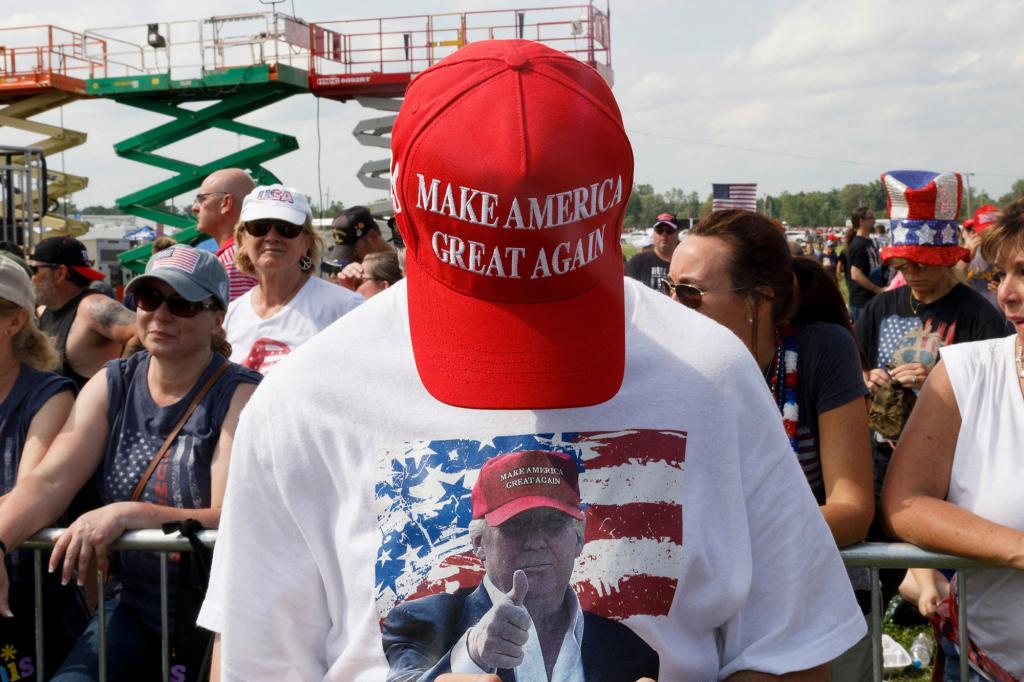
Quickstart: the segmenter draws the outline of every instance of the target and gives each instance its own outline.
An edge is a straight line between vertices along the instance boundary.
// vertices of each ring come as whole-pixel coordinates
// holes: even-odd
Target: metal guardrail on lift
[[[42,136],[28,143],[40,149],[52,162],[54,155],[85,143],[87,134],[64,127],[62,114],[60,126],[32,119],[53,109],[61,108],[85,96],[87,79],[107,75],[106,46],[103,41],[52,25],[36,25],[0,29],[0,126]],[[54,204],[62,197],[84,188],[89,183],[86,177],[56,171],[52,166],[46,183],[49,204]],[[84,222],[51,213],[42,220],[42,227],[60,234],[80,234],[88,227]],[[33,209],[35,213],[45,213],[50,206],[38,206]]]
[[[29,26],[0,28],[0,102],[4,99],[6,91],[17,91],[21,93],[23,88],[37,88],[56,87],[80,94],[85,94],[85,81],[90,78],[107,76],[106,46],[104,41],[52,25],[31,25]]]
[[[310,89],[315,95],[340,100],[352,99],[358,95],[381,97],[400,97],[415,75],[468,43],[481,40],[519,38],[541,42],[577,58],[597,69],[608,81],[612,83],[609,12],[589,3],[542,7],[317,22],[311,23],[311,46],[309,67]]]

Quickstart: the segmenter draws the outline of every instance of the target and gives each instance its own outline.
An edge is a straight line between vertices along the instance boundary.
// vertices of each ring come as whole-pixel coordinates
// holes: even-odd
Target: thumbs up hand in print
[[[468,641],[469,654],[475,664],[484,669],[504,669],[515,668],[522,662],[524,654],[523,648],[527,641],[531,620],[529,613],[523,604],[529,589],[529,582],[526,572],[517,569],[513,576],[513,586],[503,599],[494,604],[491,608],[469,632]]]

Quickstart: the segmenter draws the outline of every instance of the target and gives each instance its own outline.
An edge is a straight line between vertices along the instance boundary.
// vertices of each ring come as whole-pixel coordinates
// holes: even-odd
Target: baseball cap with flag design
[[[131,293],[148,282],[158,280],[166,283],[185,299],[193,302],[202,301],[211,296],[216,299],[221,308],[226,309],[228,302],[228,280],[226,271],[220,261],[211,252],[181,244],[176,244],[153,254],[147,263],[145,273],[133,279],[126,287],[126,292]]]
[[[949,267],[970,257],[969,251],[959,245],[959,227],[958,220],[962,199],[962,182],[960,173],[902,170],[883,173],[880,178],[887,193],[887,207],[890,220],[890,243],[879,252],[884,263],[898,257],[924,265]]]
[[[621,226],[633,180],[633,156],[617,104],[608,86],[596,70],[562,52],[524,39],[473,42],[421,73],[410,85],[393,129],[392,196],[397,221],[406,244],[408,307],[412,349],[419,377],[429,394],[446,404],[477,409],[536,409],[576,407],[604,402],[615,395],[622,383],[625,359],[625,324]]]

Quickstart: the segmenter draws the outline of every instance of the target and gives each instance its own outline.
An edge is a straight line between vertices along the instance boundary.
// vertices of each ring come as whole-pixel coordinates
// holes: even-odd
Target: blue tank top
[[[35,415],[51,397],[63,391],[75,391],[75,386],[70,379],[56,374],[37,370],[23,364],[9,394],[0,406],[0,474],[0,495],[11,491],[15,485],[28,430]],[[12,581],[27,580],[31,578],[31,552],[27,550],[17,550],[8,557],[7,567]]]
[[[172,405],[161,407],[152,400],[147,379],[150,357],[148,352],[140,352],[126,359],[114,360],[107,364],[108,412],[109,435],[99,482],[100,495],[104,504],[129,500],[138,482],[166,437],[200,389],[226,359],[216,354],[187,395]],[[205,508],[211,505],[211,463],[225,416],[238,383],[258,384],[262,375],[232,362],[228,367],[205,396],[185,423],[145,486],[140,501],[180,508]],[[147,623],[159,628],[159,554],[144,552],[121,552],[111,570],[123,588],[122,599],[136,607]],[[169,583],[172,593],[177,581],[176,561],[171,561]]]

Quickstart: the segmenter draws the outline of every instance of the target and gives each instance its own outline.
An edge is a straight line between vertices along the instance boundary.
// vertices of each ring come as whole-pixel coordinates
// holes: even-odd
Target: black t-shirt
[[[669,262],[662,259],[653,251],[637,253],[628,262],[625,269],[626,275],[639,281],[653,289],[660,290],[659,280],[668,276]]]
[[[866,278],[871,272],[882,265],[877,248],[872,240],[858,235],[853,238],[846,252],[847,256],[847,270],[852,273],[852,267],[858,267]],[[849,302],[851,307],[864,307],[870,299],[875,296],[874,292],[861,286],[848,277]]]
[[[911,290],[906,286],[882,293],[870,301],[856,326],[857,338],[872,367],[885,367],[889,365],[893,354],[903,336],[916,329],[925,329],[939,336],[941,346],[963,342],[999,338],[1007,335],[1005,319],[984,297],[970,287],[958,283],[942,298],[930,304],[915,302],[913,309],[910,304]]]
[[[839,325],[820,322],[807,325],[797,330],[798,355],[797,363],[798,383],[797,395],[798,413],[797,442],[799,451],[798,458],[805,476],[819,504],[825,504],[825,491],[820,456],[820,435],[818,421],[819,415],[844,405],[855,399],[863,397],[867,392],[862,376],[859,353],[853,337],[848,331]]]

